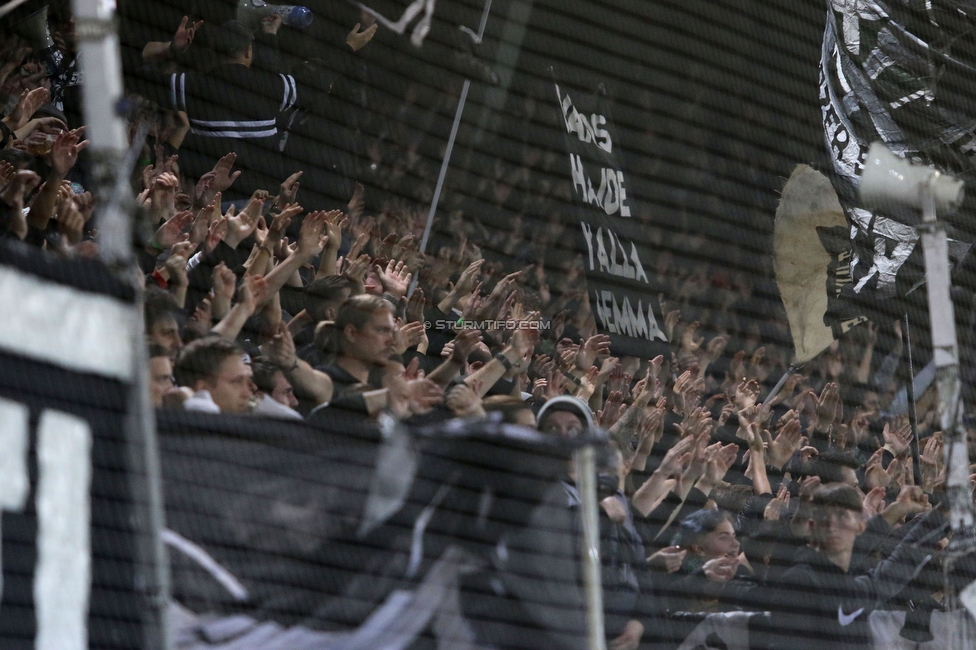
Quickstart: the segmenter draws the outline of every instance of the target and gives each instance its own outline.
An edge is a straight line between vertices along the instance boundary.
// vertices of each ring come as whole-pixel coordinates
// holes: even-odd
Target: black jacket
[[[871,571],[860,574],[855,570],[844,572],[821,553],[811,548],[801,550],[793,567],[784,574],[776,587],[771,590],[766,604],[771,612],[768,630],[754,630],[753,646],[759,648],[799,650],[828,648],[839,650],[867,649],[871,647],[871,636],[868,620],[869,614],[894,596],[915,578],[934,553],[931,544],[935,536],[927,534],[945,521],[941,514],[934,512],[910,522],[911,529],[892,554],[883,560]]]
[[[187,113],[190,129],[179,151],[181,170],[191,177],[197,178],[209,171],[221,157],[230,152],[237,153],[236,170],[242,171],[241,176],[224,195],[224,199],[248,198],[255,189],[264,189],[274,193],[287,175],[281,158],[279,117],[296,106],[300,94],[293,76],[273,73],[239,64],[226,63],[206,72],[183,72],[169,75],[149,74],[147,79],[135,78],[129,81],[132,89],[166,107]]]

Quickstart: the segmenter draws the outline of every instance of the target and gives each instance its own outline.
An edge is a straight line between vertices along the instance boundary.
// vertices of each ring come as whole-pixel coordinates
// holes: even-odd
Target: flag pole
[[[454,120],[439,175],[420,246],[420,252],[425,252],[439,200],[450,162],[457,134],[471,83],[470,79],[465,79],[456,111]],[[483,37],[490,11],[492,0],[486,0],[485,6],[476,37],[472,40],[479,44]]]
[[[914,466],[913,473],[916,485],[921,485],[921,473],[918,424],[914,386],[915,372],[914,374],[912,347],[910,329],[909,315],[906,311],[902,319],[902,336],[905,359],[907,363],[908,375],[908,380],[906,385],[909,417],[912,435],[910,446]]]
[[[790,376],[791,376],[797,371],[798,366],[797,362],[793,362],[781,377],[777,383],[766,397],[764,402],[768,402],[776,397]]]

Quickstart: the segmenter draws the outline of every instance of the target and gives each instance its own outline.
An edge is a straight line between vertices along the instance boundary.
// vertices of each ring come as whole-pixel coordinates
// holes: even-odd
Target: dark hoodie
[[[868,573],[845,572],[821,553],[811,548],[799,550],[796,562],[783,576],[771,593],[768,604],[771,611],[768,630],[753,630],[754,647],[772,650],[855,650],[865,650],[871,647],[871,634],[868,620],[869,614],[898,593],[919,573],[935,551],[931,547],[933,539],[942,536],[928,534],[944,522],[944,517],[935,511],[906,525],[913,527],[892,554]]]

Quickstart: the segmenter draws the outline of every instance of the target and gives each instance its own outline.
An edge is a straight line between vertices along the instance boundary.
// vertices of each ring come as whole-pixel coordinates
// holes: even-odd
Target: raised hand
[[[261,23],[261,29],[263,33],[271,35],[276,35],[283,23],[283,18],[277,14],[271,14],[262,18]]]
[[[635,454],[640,457],[645,458],[651,454],[653,447],[662,437],[665,420],[666,410],[666,402],[655,406],[647,411],[643,420],[640,424],[638,432],[638,444]]]
[[[840,400],[839,389],[837,384],[832,382],[827,383],[818,399],[816,407],[817,427],[820,431],[825,431],[834,424]]]
[[[673,339],[674,329],[680,321],[681,314],[680,310],[673,310],[665,313],[664,324],[665,333],[669,341]]]
[[[677,413],[687,416],[694,410],[699,402],[700,393],[705,383],[689,370],[684,372],[677,379],[672,389],[673,403],[673,410]]]
[[[882,513],[885,505],[886,491],[884,487],[875,487],[869,490],[868,494],[864,497],[863,504],[864,514],[867,519]]]
[[[710,364],[719,359],[722,355],[729,341],[729,337],[723,335],[719,335],[711,339],[707,345],[705,354],[703,357],[701,366],[703,371]]]
[[[459,297],[470,294],[474,288],[479,274],[484,261],[483,259],[479,259],[468,265],[461,274],[452,292]]]
[[[480,331],[476,329],[465,329],[457,334],[451,343],[453,344],[451,356],[451,360],[459,364],[465,364],[470,354],[478,345],[482,340]]]
[[[291,205],[273,217],[271,225],[269,228],[263,245],[267,248],[276,248],[283,238],[284,234],[291,222],[292,218],[300,214],[302,210],[301,206],[295,205]]]
[[[360,232],[356,237],[351,246],[349,251],[346,256],[347,259],[354,259],[358,257],[370,239],[370,235],[365,232]]]
[[[616,372],[617,368],[620,364],[620,357],[607,357],[600,365],[600,373],[597,377],[602,381],[610,380],[610,391],[622,389],[620,385],[625,375],[621,372]],[[627,390],[630,391],[630,385],[628,381]]]
[[[869,459],[865,465],[865,483],[870,488],[886,488],[892,483],[892,475],[882,467],[884,449],[878,449]],[[889,466],[889,471],[891,467],[897,461],[893,461]]]
[[[267,282],[263,277],[255,275],[249,275],[245,277],[237,291],[237,298],[238,302],[245,307],[249,314],[253,314],[256,310],[258,305],[265,301],[267,290]]]
[[[0,164],[0,186],[6,186],[6,184],[10,182],[15,172],[15,167],[9,162],[3,160]]]
[[[170,254],[164,264],[169,277],[169,285],[176,287],[187,287],[189,283],[187,274],[186,265],[196,248],[196,245],[189,241],[185,234],[178,243],[173,245]]]
[[[184,229],[188,227],[194,220],[194,214],[190,211],[185,211],[176,214],[172,218],[157,229],[154,238],[155,243],[160,247],[164,249],[168,249],[174,245],[178,240]]]
[[[349,220],[340,210],[335,210],[325,213],[328,239],[327,246],[336,249],[340,247],[342,240],[342,230],[349,224]]]
[[[598,413],[598,424],[603,428],[609,428],[616,422],[622,412],[623,402],[623,395],[618,391],[611,391],[604,404],[604,408]]]
[[[17,103],[4,120],[3,120],[11,131],[17,131],[26,125],[37,110],[39,108],[50,100],[50,91],[44,87],[40,87],[32,90],[24,90],[18,99]]]
[[[354,192],[347,205],[347,212],[351,221],[355,223],[362,215],[365,208],[364,193],[364,186],[360,183],[357,182],[354,189]]]
[[[751,451],[764,452],[763,440],[761,434],[761,430],[758,421],[758,409],[754,405],[738,411],[739,429],[737,435],[748,442]]]
[[[767,399],[766,402],[768,406],[773,407],[792,397],[797,387],[804,379],[804,375],[796,373],[798,374],[793,374],[788,378],[779,392],[771,399]]]
[[[254,232],[257,227],[264,203],[268,198],[268,193],[263,190],[256,190],[245,207],[239,214],[235,214],[230,211],[225,216],[227,223],[227,233],[223,240],[232,248],[236,248],[240,243]]]
[[[397,354],[402,354],[407,350],[417,346],[426,339],[426,335],[423,323],[411,322],[402,325],[397,328],[394,337],[396,341],[395,349]]]
[[[233,271],[222,262],[213,268],[212,279],[212,284],[215,301],[225,298],[229,301],[233,297],[237,283],[237,278]]]
[[[712,485],[716,485],[723,480],[725,476],[736,460],[738,455],[738,446],[733,443],[725,445],[721,445],[721,443],[716,443],[710,446],[714,449],[708,456],[706,469],[704,479]]]
[[[696,338],[695,335],[700,326],[700,322],[696,321],[687,326],[682,333],[680,344],[680,351],[686,353],[693,353],[698,350],[704,341],[703,337]]]
[[[739,410],[745,409],[755,405],[760,391],[759,383],[754,380],[744,379],[735,386],[734,395],[734,399],[736,406]]]
[[[527,355],[531,355],[535,345],[538,341],[540,331],[531,329],[520,328],[515,330],[510,342],[514,348],[519,358],[518,362],[513,363],[513,367],[528,366],[524,360]]]
[[[779,468],[783,467],[800,447],[801,441],[801,423],[795,412],[791,410],[781,418],[778,424],[778,432],[769,448],[769,464]]]
[[[692,437],[687,437],[678,441],[665,455],[658,467],[657,472],[666,477],[678,477],[682,471],[685,464],[689,462],[691,458],[691,454],[695,447],[696,443],[696,439]]]
[[[598,371],[595,367],[591,367],[580,379],[578,388],[575,394],[575,397],[587,402],[595,392],[597,387],[596,382],[596,376]],[[598,417],[603,413],[600,410]]]
[[[814,494],[821,484],[821,478],[818,476],[808,476],[802,480],[799,488],[798,495],[801,501],[811,502]]]
[[[905,456],[909,452],[912,435],[910,424],[906,423],[893,429],[890,423],[886,423],[882,434],[885,446],[893,455],[899,458]]]
[[[710,560],[702,566],[702,570],[709,581],[720,583],[725,583],[731,580],[735,575],[739,566],[739,560],[738,556],[725,556]]]
[[[364,254],[354,258],[347,258],[347,262],[346,267],[343,271],[343,275],[357,284],[359,290],[353,293],[362,293],[366,273],[372,261],[369,255]]]
[[[204,252],[208,254],[213,251],[216,247],[223,239],[227,232],[228,226],[227,218],[220,216],[210,223],[207,235],[204,241]]]
[[[212,171],[214,175],[211,185],[210,190],[214,192],[223,192],[230,188],[241,174],[242,170],[233,171],[233,167],[236,161],[237,153],[229,153],[218,160]]]
[[[623,371],[619,364],[619,358],[615,357],[607,357],[600,366],[600,371],[598,377],[602,381],[605,377],[609,377],[608,388],[611,391],[616,391],[621,393],[626,400],[630,395],[630,387],[633,380],[633,376]]]
[[[288,329],[286,324],[282,322],[279,325],[277,333],[267,342],[261,346],[262,354],[268,355],[269,359],[286,369],[294,367],[297,361],[296,349],[292,335]]]
[[[749,367],[749,376],[756,379],[764,379],[762,369],[762,365],[766,355],[766,348],[761,346],[756,349],[751,357]]]
[[[546,391],[544,396],[546,400],[560,396],[566,393],[566,390],[564,386],[565,380],[564,375],[557,370],[552,370],[546,377]]]
[[[82,240],[85,221],[83,214],[77,208],[71,196],[64,199],[60,204],[57,210],[56,218],[58,225],[59,231],[69,245],[73,245],[78,244]]]
[[[150,212],[154,223],[169,220],[176,212],[176,192],[179,186],[179,181],[175,174],[164,172],[154,177],[149,191],[150,203]]]
[[[276,200],[276,204],[279,208],[283,208],[296,201],[298,192],[300,188],[300,184],[299,180],[304,172],[298,171],[291,175],[284,181],[280,184],[280,192]]]
[[[785,484],[781,484],[778,490],[776,497],[769,502],[764,510],[764,521],[775,521],[780,519],[783,512],[788,509],[790,500],[790,493]]]
[[[407,382],[407,396],[410,412],[416,415],[427,413],[435,406],[443,401],[444,397],[444,393],[443,389],[431,380],[423,378],[411,380]]]
[[[202,175],[195,186],[193,194],[194,201],[194,205],[199,207],[208,205],[212,202],[215,192],[212,188],[217,174],[213,170]]]
[[[484,302],[482,308],[484,317],[491,317],[498,311],[498,307],[511,292],[522,274],[522,270],[504,276],[496,285]],[[483,316],[481,314],[476,316]]]
[[[18,235],[21,239],[27,235],[27,225],[23,217],[24,200],[41,182],[41,176],[30,170],[21,170],[13,173],[8,184],[0,192],[0,200],[4,201],[11,209],[12,218],[23,221],[23,235]],[[15,229],[13,222],[9,229],[16,234],[19,228]]]
[[[423,322],[426,304],[424,290],[418,286],[411,295],[408,300],[406,310],[406,319],[410,322]]]
[[[943,462],[944,464],[943,447],[941,432],[937,432],[927,439],[920,457],[923,486],[928,492],[932,491],[944,476]]]
[[[408,256],[416,249],[417,244],[415,235],[408,232],[396,241],[391,252],[391,257],[394,259],[406,261]]]
[[[667,573],[676,573],[681,567],[687,551],[677,546],[672,546],[661,549],[647,558],[647,562],[653,567],[663,568]]]
[[[382,285],[385,292],[389,293],[398,299],[405,295],[411,281],[412,275],[401,260],[399,263],[391,259],[386,268],[384,269],[378,265],[374,265],[374,270]]]
[[[883,513],[886,520],[892,525],[908,516],[929,511],[932,507],[928,499],[928,495],[918,486],[906,485],[900,488],[899,493],[895,500]]]
[[[585,371],[591,367],[595,362],[597,357],[604,354],[609,354],[610,350],[610,340],[608,335],[597,334],[581,342],[581,345],[575,361],[577,368]]]
[[[173,38],[172,43],[174,49],[178,52],[185,52],[193,40],[196,32],[203,24],[202,20],[189,24],[189,20],[188,16],[184,16]]]
[[[378,28],[378,23],[374,23],[367,28],[361,30],[361,23],[356,23],[352,30],[346,35],[346,42],[353,52],[356,52],[370,42]]]
[[[89,141],[81,141],[85,126],[71,131],[61,133],[55,140],[50,153],[53,174],[61,178],[65,177],[74,166],[81,151],[88,147]]]
[[[477,393],[464,383],[458,383],[448,391],[445,401],[446,405],[456,417],[469,417],[483,415],[482,401]]]
[[[664,363],[664,359],[663,355],[659,355],[648,362],[647,375],[648,382],[645,389],[650,393],[650,402],[657,402],[663,394],[665,386],[660,379],[660,371]]]
[[[531,393],[533,401],[538,402],[542,402],[546,400],[546,396],[548,384],[546,378],[536,378],[533,382]]]
[[[322,251],[328,242],[328,235],[327,212],[321,211],[315,211],[307,215],[302,223],[298,244],[297,253],[305,258],[310,259]],[[300,206],[291,206],[283,212],[293,215],[301,211]],[[293,209],[297,207],[298,212]]]

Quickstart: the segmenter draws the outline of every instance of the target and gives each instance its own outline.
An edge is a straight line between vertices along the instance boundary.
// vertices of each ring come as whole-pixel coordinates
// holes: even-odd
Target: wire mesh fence
[[[0,127],[0,297],[7,317],[0,329],[0,496],[3,570],[0,634],[3,648],[310,648],[960,648],[975,647],[972,502],[966,439],[973,402],[972,195],[922,211],[935,170],[968,183],[973,149],[974,21],[965,2],[672,2],[513,0],[311,0],[299,7],[249,0],[121,0],[105,3],[30,0],[0,11],[3,117]],[[884,208],[860,197],[873,141],[917,166],[894,174],[908,190],[883,186]],[[114,111],[95,111],[91,88],[111,90],[117,77],[125,89]],[[111,144],[113,129],[125,130],[128,154]]]

